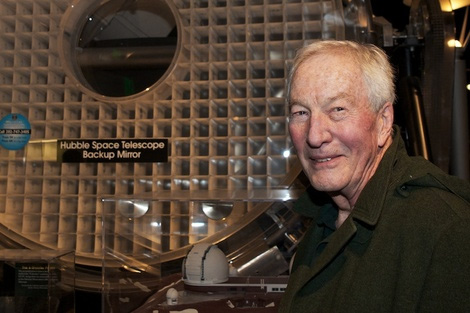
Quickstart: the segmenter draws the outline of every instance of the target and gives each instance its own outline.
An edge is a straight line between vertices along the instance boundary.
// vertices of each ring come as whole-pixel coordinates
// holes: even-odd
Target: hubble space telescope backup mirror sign
[[[76,139],[74,140],[58,140],[57,154],[57,161],[67,163],[77,162],[84,163],[103,163],[130,162],[134,163],[141,162],[168,162],[168,139]]]

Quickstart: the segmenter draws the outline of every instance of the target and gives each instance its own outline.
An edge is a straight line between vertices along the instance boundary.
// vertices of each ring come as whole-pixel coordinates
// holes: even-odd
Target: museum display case
[[[202,245],[209,247],[216,246],[219,254],[212,263],[202,269],[205,274],[205,281],[217,283],[226,280],[210,279],[210,272],[222,267],[230,268],[230,286],[214,284],[215,289],[226,288],[219,298],[241,296],[252,294],[252,290],[229,290],[240,284],[246,287],[257,280],[262,282],[256,284],[257,291],[265,282],[275,281],[285,285],[287,278],[278,278],[288,274],[289,262],[298,240],[308,224],[291,210],[293,200],[297,198],[304,189],[268,189],[253,190],[249,195],[243,192],[223,192],[219,191],[190,194],[185,192],[154,194],[144,194],[139,197],[125,197],[105,198],[101,199],[102,241],[103,252],[102,275],[102,298],[103,312],[129,312],[151,306],[156,310],[162,302],[162,297],[171,286],[185,290],[183,285],[187,255],[196,247]],[[205,290],[199,293],[192,293],[190,304],[209,301],[207,296],[217,291]],[[169,250],[165,248],[172,242],[185,248]],[[281,287],[277,286],[278,293],[271,298],[279,300]],[[206,253],[204,259],[210,260],[210,253]],[[263,290],[262,295],[270,293]],[[185,295],[191,292],[186,290]]]

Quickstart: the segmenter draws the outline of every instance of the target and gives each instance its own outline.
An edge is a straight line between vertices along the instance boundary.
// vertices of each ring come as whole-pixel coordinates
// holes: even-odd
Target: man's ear
[[[393,126],[394,115],[394,111],[393,104],[387,101],[378,113],[378,125],[377,123],[378,131],[378,143],[379,147],[383,147],[386,143],[391,134]]]

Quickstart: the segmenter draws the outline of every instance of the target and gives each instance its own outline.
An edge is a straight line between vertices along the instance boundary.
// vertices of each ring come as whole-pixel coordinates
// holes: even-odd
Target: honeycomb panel
[[[27,149],[16,151],[0,150],[0,213],[3,226],[31,242],[52,248],[76,249],[77,255],[92,255],[101,253],[100,199],[125,196],[136,197],[144,193],[209,191],[214,190],[266,190],[285,187],[285,179],[296,160],[294,156],[285,157],[283,153],[291,148],[287,130],[284,86],[290,63],[297,49],[315,40],[343,38],[342,5],[340,0],[285,1],[277,0],[174,0],[182,27],[178,31],[182,44],[173,69],[159,87],[131,101],[101,101],[76,86],[72,79],[65,75],[58,48],[61,20],[72,1],[66,0],[1,0],[0,5],[0,117],[13,113],[21,113],[29,119],[32,129],[31,141]],[[202,202],[181,199],[153,201],[150,210],[154,227],[148,230],[151,239],[145,248],[161,252],[173,251],[211,235],[243,218],[256,205],[256,201],[240,201],[234,204],[232,214],[224,220],[211,220],[202,211]],[[58,163],[45,147],[48,141],[77,138],[170,138],[171,153],[169,163],[138,163],[98,164]],[[133,252],[142,246],[119,242],[117,237],[113,247],[121,252]]]

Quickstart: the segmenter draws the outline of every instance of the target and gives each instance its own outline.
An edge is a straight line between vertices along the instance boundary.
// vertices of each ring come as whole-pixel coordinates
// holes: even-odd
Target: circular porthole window
[[[98,3],[94,0],[77,0],[69,8],[63,18],[61,26],[61,35],[59,41],[61,57],[67,72],[79,86],[99,97],[126,98],[132,97],[149,90],[171,72],[178,49],[178,21],[176,12],[172,5],[164,0],[116,0],[102,1]]]

